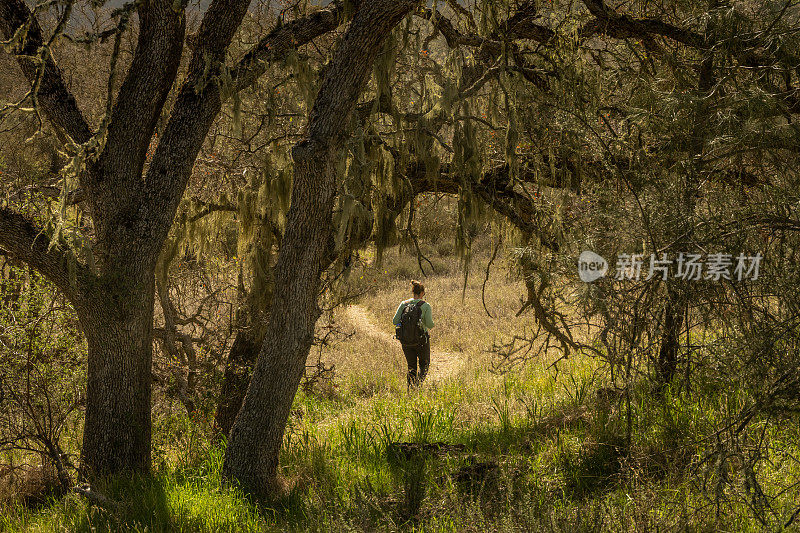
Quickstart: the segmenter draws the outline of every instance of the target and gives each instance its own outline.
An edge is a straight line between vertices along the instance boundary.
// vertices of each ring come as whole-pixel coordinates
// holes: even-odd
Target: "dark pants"
[[[430,359],[430,338],[426,336],[426,343],[415,346],[402,346],[403,351],[407,361],[408,367],[407,381],[409,387],[414,386],[418,386],[425,378],[429,369]],[[417,365],[419,365],[419,373],[417,370]]]

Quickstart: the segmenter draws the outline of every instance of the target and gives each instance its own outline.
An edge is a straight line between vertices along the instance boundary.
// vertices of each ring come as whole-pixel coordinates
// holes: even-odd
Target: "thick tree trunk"
[[[264,337],[262,327],[251,326],[238,332],[230,349],[224,375],[223,383],[220,391],[215,418],[215,429],[222,435],[228,437],[246,394],[253,368],[258,358]]]
[[[275,487],[278,456],[286,421],[304,369],[319,312],[317,304],[321,273],[329,264],[332,251],[331,213],[335,191],[333,180],[334,154],[314,152],[310,146],[295,147],[295,191],[293,202],[306,208],[290,210],[284,243],[275,270],[277,283],[270,322],[245,400],[230,434],[224,469],[226,477],[237,480],[246,490],[255,493],[271,492]]]
[[[126,286],[124,280],[115,281],[121,286],[130,287],[125,291],[116,292],[116,302],[98,301],[95,306],[78,310],[88,347],[88,371],[85,420],[82,453],[82,465],[88,476],[114,474],[126,471],[148,472],[150,468],[152,333],[154,292],[154,272],[140,276],[138,282]]]
[[[336,159],[356,104],[371,71],[374,58],[392,29],[416,2],[405,0],[382,0],[362,4],[326,70],[326,74],[310,116],[306,138],[293,148],[295,173],[291,205],[287,218],[287,225],[275,270],[275,289],[269,323],[260,355],[242,408],[230,433],[223,471],[225,477],[240,484],[246,491],[263,496],[277,488],[278,458],[286,422],[303,372],[320,310],[317,304],[321,274],[330,264],[334,254],[332,212],[336,188]]]
[[[186,2],[157,1],[137,2],[138,34],[136,49],[110,111],[104,136],[95,148],[87,144],[87,170],[77,175],[92,217],[95,235],[94,250],[102,273],[98,276],[67,249],[49,246],[42,229],[20,215],[0,205],[0,246],[49,278],[73,302],[89,344],[87,404],[82,459],[86,469],[95,474],[111,474],[126,470],[148,471],[150,466],[150,393],[155,260],[166,237],[202,143],[225,98],[222,79],[232,79],[232,89],[242,90],[264,72],[270,62],[286,57],[295,48],[339,26],[345,9],[341,3],[278,27],[251,49],[233,70],[224,66],[227,50],[248,9],[249,0],[212,0],[203,18],[189,68],[149,166],[144,165],[158,119],[164,116],[164,105],[173,86],[184,47]],[[0,0],[0,38],[15,42],[11,49],[37,96],[38,107],[61,132],[78,144],[90,142],[95,134],[82,115],[51,54],[44,54],[44,69],[35,58],[47,43],[34,13],[23,0]]]

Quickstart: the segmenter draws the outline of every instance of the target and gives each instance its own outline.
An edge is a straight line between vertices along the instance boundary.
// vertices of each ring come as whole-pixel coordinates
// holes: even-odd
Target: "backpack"
[[[420,324],[422,315],[422,306],[425,302],[421,300],[414,305],[408,304],[404,307],[399,324],[396,331],[396,336],[404,346],[415,346],[424,344],[425,340],[425,333]]]

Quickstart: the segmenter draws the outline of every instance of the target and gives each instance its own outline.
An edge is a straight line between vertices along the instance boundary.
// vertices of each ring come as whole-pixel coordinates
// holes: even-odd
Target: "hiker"
[[[427,374],[430,362],[430,338],[428,330],[434,326],[431,306],[422,299],[425,293],[424,284],[412,279],[412,298],[401,302],[393,318],[393,323],[396,328],[396,337],[400,340],[408,365],[408,372],[407,377],[408,387],[417,386],[424,380]],[[419,373],[416,369],[419,364]]]

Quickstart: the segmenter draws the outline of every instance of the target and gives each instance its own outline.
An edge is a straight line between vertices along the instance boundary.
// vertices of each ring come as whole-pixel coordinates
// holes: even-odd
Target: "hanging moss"
[[[451,176],[462,181],[465,187],[480,180],[482,168],[482,151],[480,146],[477,132],[471,120],[464,120],[455,122],[453,140],[453,156],[451,164]],[[461,104],[462,114],[468,116],[471,111],[467,104]]]
[[[505,139],[505,158],[509,168],[509,183],[513,184],[519,175],[519,159],[517,153],[517,147],[519,143],[519,129],[516,108],[516,103],[513,98],[513,94],[509,89],[504,87],[504,96],[507,119],[507,123]],[[501,80],[501,84],[503,84],[505,80]]]
[[[240,137],[242,133],[242,121],[241,102],[241,98],[238,92],[233,94],[233,114],[232,137]]]
[[[398,45],[398,36],[397,31],[393,31],[385,42],[381,51],[376,57],[373,68],[373,74],[376,86],[376,104],[382,98],[389,98],[391,95],[391,88],[397,63]]]

